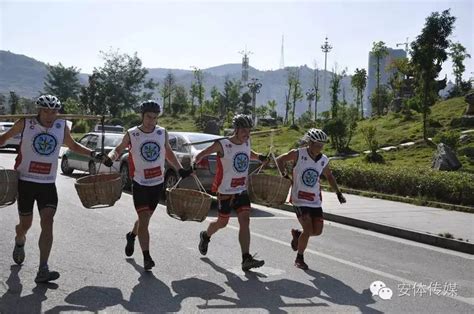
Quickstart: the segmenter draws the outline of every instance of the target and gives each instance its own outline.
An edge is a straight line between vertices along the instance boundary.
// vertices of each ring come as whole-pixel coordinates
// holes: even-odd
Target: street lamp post
[[[322,52],[324,52],[325,56],[324,75],[323,86],[323,90],[322,97],[325,101],[326,98],[325,96],[326,94],[326,79],[327,71],[326,73],[327,67],[327,54],[331,51],[333,47],[328,43],[328,40],[327,35],[325,39],[324,45],[321,45]],[[323,103],[325,103],[324,101]]]
[[[256,78],[252,78],[250,83],[247,84],[248,87],[252,94],[252,105],[253,109],[252,118],[254,120],[254,124],[256,120],[256,93],[257,95],[260,91],[261,86],[262,88],[262,83],[258,82],[259,80]]]

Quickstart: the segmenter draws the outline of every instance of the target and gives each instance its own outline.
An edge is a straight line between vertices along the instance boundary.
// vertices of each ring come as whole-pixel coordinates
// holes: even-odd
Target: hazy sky
[[[334,49],[328,54],[328,69],[332,68],[337,61],[339,70],[346,66],[351,74],[356,67],[367,68],[368,54],[373,42],[382,40],[391,48],[407,39],[412,40],[420,33],[426,18],[431,12],[451,8],[451,12],[457,19],[452,40],[461,42],[474,58],[473,44],[474,16],[472,0],[444,1],[357,1],[353,0],[335,1],[207,1],[108,1],[10,1],[0,0],[0,49],[26,55],[51,64],[61,62],[67,66],[76,66],[86,73],[91,73],[93,68],[104,64],[98,51],[107,51],[111,47],[127,53],[137,52],[146,67],[155,67],[189,69],[193,66],[204,68],[227,63],[239,63],[241,58],[238,52],[246,48],[251,51],[250,65],[260,70],[277,69],[280,63],[281,40],[284,33],[284,58],[286,66],[303,65],[314,66],[315,60],[319,67],[324,67],[324,55],[319,48],[327,35]],[[467,72],[465,77],[473,76],[473,63],[471,59],[466,62]],[[451,77],[451,61],[445,64],[442,75],[446,72]]]

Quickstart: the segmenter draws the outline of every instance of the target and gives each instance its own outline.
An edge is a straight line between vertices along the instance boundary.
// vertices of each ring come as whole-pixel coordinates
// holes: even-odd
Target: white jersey
[[[140,185],[151,186],[160,184],[164,182],[165,162],[165,154],[166,150],[165,141],[165,129],[156,125],[153,131],[148,133],[144,132],[137,127],[132,128],[128,130],[130,141],[129,155],[130,175],[134,181],[140,184]]]
[[[311,158],[308,153],[307,148],[300,148],[298,151],[298,158],[295,166],[293,170],[293,183],[291,193],[291,203],[296,206],[321,207],[321,200],[322,202],[321,194],[320,177],[324,169],[328,163],[328,158],[326,155],[322,154],[321,158],[317,161]]]
[[[218,192],[222,194],[237,194],[247,190],[247,181],[250,158],[250,142],[248,141],[240,145],[232,143],[229,139],[223,139],[218,141],[221,145],[224,153],[223,157],[217,157],[217,169],[212,188],[212,192]]]
[[[18,172],[21,180],[29,181],[39,183],[54,183],[56,179],[59,153],[64,140],[65,126],[65,120],[59,119],[55,120],[51,128],[47,128],[41,125],[35,117],[31,119],[25,119],[25,123],[21,141],[19,153],[16,159],[15,168]]]

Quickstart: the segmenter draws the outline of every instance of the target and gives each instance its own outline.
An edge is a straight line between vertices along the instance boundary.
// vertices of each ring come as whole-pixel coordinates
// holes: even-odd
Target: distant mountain
[[[36,60],[30,57],[5,51],[0,50],[0,93],[7,94],[11,91],[15,91],[20,97],[35,97],[40,94],[44,87],[44,79],[48,72],[45,63]],[[79,76],[80,83],[84,84],[87,82],[88,74],[81,74]]]
[[[47,74],[46,64],[26,56],[0,50],[0,93],[7,94],[11,91],[15,91],[21,97],[36,97],[44,88],[44,79]],[[258,78],[262,85],[260,92],[257,96],[257,105],[266,103],[271,100],[276,100],[278,105],[277,109],[280,114],[284,114],[285,94],[287,90],[287,71],[283,69],[271,71],[261,71],[251,67],[249,71],[249,78]],[[214,85],[218,90],[223,90],[225,79],[241,80],[241,64],[225,64],[201,70],[204,74],[204,81],[206,92],[206,97],[210,97],[210,91]],[[194,79],[193,70],[154,68],[149,68],[149,77],[160,83],[170,71],[175,76],[177,84],[182,85],[189,89]],[[308,109],[305,92],[312,87],[313,77],[313,70],[303,65],[300,69],[300,79],[304,98],[297,103],[296,110],[297,116]],[[323,90],[324,75],[326,78],[327,94],[323,95],[318,104],[318,112],[328,110],[330,98],[329,93],[329,85],[332,73],[321,71],[319,73],[320,90]],[[351,76],[342,79],[340,97],[341,101],[344,94],[348,103],[353,102],[354,94],[350,82]],[[81,73],[78,78],[82,84],[87,84],[88,74]],[[159,93],[156,93],[155,97],[160,98]]]

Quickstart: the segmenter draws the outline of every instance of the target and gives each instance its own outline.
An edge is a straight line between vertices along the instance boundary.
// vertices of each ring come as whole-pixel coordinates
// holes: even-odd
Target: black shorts
[[[34,201],[36,201],[38,210],[40,211],[45,207],[56,209],[58,202],[58,198],[57,191],[55,183],[39,183],[21,180],[18,180],[18,209],[19,215],[23,216],[27,216],[33,214]]]
[[[238,213],[242,211],[246,211],[250,210],[251,206],[250,200],[247,191],[244,191],[238,194],[229,195],[225,194],[218,194],[218,210],[219,216],[225,217],[229,217],[233,208]]]
[[[158,205],[162,192],[164,184],[163,183],[158,185],[150,186],[145,186],[133,181],[132,188],[133,199],[135,208],[138,213],[149,210],[150,211],[154,211]]]
[[[323,217],[323,211],[321,207],[316,207],[298,206],[294,206],[294,210],[298,218],[299,218],[303,216],[309,216],[312,218],[320,218],[322,221]]]

